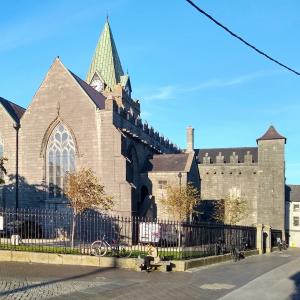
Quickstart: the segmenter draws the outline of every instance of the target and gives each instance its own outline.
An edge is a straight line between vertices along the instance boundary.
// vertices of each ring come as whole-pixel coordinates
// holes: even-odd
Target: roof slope
[[[178,154],[161,154],[155,155],[154,154],[153,159],[149,160],[149,162],[146,168],[146,171],[153,172],[177,172],[182,171],[182,172],[186,171],[186,167],[188,163],[189,154],[185,153],[180,153]]]
[[[15,122],[19,123],[20,120],[26,109],[16,104],[1,97],[0,98],[0,102],[9,114],[13,119]]]
[[[100,74],[105,83],[112,89],[113,89],[116,84],[120,82],[120,77],[124,75],[120,60],[110,27],[109,23],[110,22],[106,21],[95,51],[90,68],[87,75],[87,82],[90,83],[96,71]]]
[[[197,162],[202,164],[203,162],[203,157],[205,157],[207,152],[211,160],[211,163],[216,163],[216,156],[218,156],[220,152],[223,157],[224,155],[224,161],[227,163],[231,162],[230,161],[230,157],[233,153],[234,151],[238,158],[238,159],[240,163],[244,163],[244,157],[248,152],[252,155],[252,159],[255,164],[258,160],[258,148],[256,147],[240,147],[236,148],[223,148],[201,149],[195,149],[196,156],[197,158]]]
[[[286,201],[296,202],[300,202],[300,185],[287,185],[285,191],[286,195],[285,200],[286,198]]]
[[[257,139],[257,141],[262,140],[271,140],[280,139],[284,139],[286,143],[286,138],[278,133],[274,126],[272,125],[271,125],[264,135]]]
[[[98,108],[103,109],[105,108],[105,99],[104,95],[97,91],[88,84],[87,83],[72,72],[69,70],[70,73],[75,79],[82,88],[96,105]]]

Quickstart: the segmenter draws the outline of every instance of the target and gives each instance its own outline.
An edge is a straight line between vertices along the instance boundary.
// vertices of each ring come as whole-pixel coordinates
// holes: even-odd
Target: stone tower
[[[258,149],[259,178],[259,182],[258,186],[259,194],[257,206],[257,223],[262,223],[270,225],[274,228],[284,230],[285,210],[285,197],[284,193],[285,181],[285,162],[284,158],[286,138],[279,134],[273,126],[270,126],[266,133],[261,137],[257,139]]]

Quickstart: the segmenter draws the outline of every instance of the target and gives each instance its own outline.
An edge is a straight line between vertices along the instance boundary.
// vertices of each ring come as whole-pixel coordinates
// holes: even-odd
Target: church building
[[[57,56],[54,61],[27,109],[0,97],[0,155],[7,157],[5,183],[1,188],[0,198],[2,207],[24,207],[62,209],[66,207],[68,203],[63,194],[65,172],[83,168],[91,168],[104,186],[107,193],[115,199],[114,213],[124,216],[134,215],[164,218],[168,217],[160,205],[160,199],[166,186],[172,184],[185,185],[190,182],[201,191],[201,198],[207,201],[224,199],[227,194],[234,191],[246,199],[249,207],[249,215],[242,223],[250,225],[262,223],[284,229],[284,189],[285,181],[284,150],[286,139],[278,133],[274,127],[270,127],[266,134],[257,140],[258,147],[217,149],[194,149],[194,129],[187,127],[187,146],[185,150],[179,149],[175,144],[140,119],[140,102],[131,98],[132,87],[129,75],[124,73],[108,20],[104,26],[85,80],[80,78],[64,65]]]

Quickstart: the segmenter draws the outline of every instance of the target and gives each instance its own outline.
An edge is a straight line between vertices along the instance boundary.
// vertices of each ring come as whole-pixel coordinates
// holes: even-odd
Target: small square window
[[[293,211],[296,212],[300,210],[300,205],[298,204],[294,204],[293,207]]]
[[[293,217],[293,226],[299,226],[299,217]]]
[[[165,189],[167,186],[168,182],[165,180],[160,180],[159,179],[158,184],[159,189]]]

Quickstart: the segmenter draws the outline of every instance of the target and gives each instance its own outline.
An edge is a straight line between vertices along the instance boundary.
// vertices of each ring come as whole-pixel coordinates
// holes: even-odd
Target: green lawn
[[[51,253],[70,254],[77,255],[84,254],[88,255],[88,253],[84,253],[80,249],[76,248],[66,247],[50,246],[30,245],[17,245],[17,246],[9,244],[0,244],[0,250],[24,251],[32,252],[47,253]],[[169,260],[186,260],[196,258],[204,257],[209,255],[203,251],[174,251],[170,250],[158,250],[158,254],[161,258],[165,258]],[[137,258],[138,256],[143,257],[147,255],[147,251],[137,250],[133,250],[130,258]],[[111,256],[116,255],[116,252],[108,251],[106,256]]]

